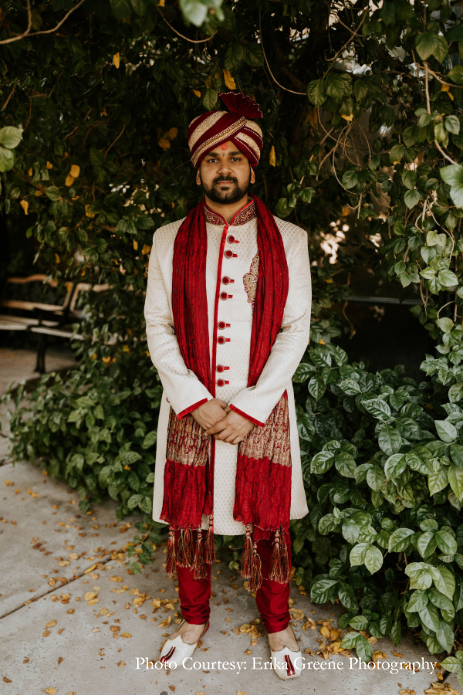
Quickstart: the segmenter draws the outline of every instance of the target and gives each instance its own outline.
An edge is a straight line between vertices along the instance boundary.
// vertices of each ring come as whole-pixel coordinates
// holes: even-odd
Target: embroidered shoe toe
[[[184,665],[185,659],[192,656],[199,641],[205,634],[209,628],[209,619],[200,638],[196,642],[191,644],[185,643],[180,635],[173,639],[168,639],[162,649],[159,661],[165,664],[168,668],[172,670]]]
[[[275,651],[271,650],[271,659],[273,668],[280,679],[286,680],[300,676],[302,672],[302,654],[300,650],[294,651],[285,646],[283,649]]]

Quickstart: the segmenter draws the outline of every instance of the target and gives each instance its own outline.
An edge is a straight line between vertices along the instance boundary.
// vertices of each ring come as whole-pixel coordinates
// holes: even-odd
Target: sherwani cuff
[[[180,421],[197,408],[208,401],[210,399],[206,398],[204,398],[199,401],[193,404],[179,413],[178,412],[177,417]]]
[[[262,422],[249,415],[230,403],[229,406],[230,409],[235,412],[247,419],[255,425],[262,427],[264,427],[266,422]]]

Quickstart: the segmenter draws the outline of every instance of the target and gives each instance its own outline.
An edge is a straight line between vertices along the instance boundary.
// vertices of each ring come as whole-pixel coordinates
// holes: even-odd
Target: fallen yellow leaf
[[[138,250],[138,242],[135,240],[133,240],[133,246],[134,250]]]
[[[57,620],[55,619],[47,622],[45,627],[48,628],[54,627],[57,623]]]
[[[163,148],[163,149],[167,149],[170,148],[170,140],[167,138],[161,138],[158,142],[159,146]]]
[[[119,68],[120,64],[120,54],[119,52],[114,55],[113,56],[113,63],[116,68]]]
[[[317,120],[318,112],[316,107],[313,107],[315,108],[309,110],[309,121],[313,128],[317,125]]]
[[[235,90],[236,88],[236,84],[229,70],[224,69],[223,72],[225,84],[228,89]]]
[[[173,127],[168,131],[167,135],[171,140],[175,138],[177,136],[178,132],[178,128],[174,127]]]
[[[21,200],[20,203],[20,205],[23,209],[25,214],[28,215],[29,202],[25,201],[26,200]]]
[[[80,174],[80,166],[73,164],[71,167],[69,174],[75,178],[77,178]]]
[[[197,90],[193,90],[193,92],[199,99],[201,96],[201,92]]]
[[[47,169],[51,169],[53,168],[53,164],[48,161],[46,163],[46,167]]]
[[[92,213],[88,211],[90,204],[86,204],[88,205],[85,205],[85,212],[87,217],[93,218],[95,217],[95,213]],[[95,565],[94,564],[93,569],[97,566]],[[91,570],[86,570],[89,571]]]
[[[272,146],[269,157],[269,164],[272,166],[276,166],[276,159],[275,148],[276,147]]]
[[[149,253],[152,247],[145,244],[144,245],[142,251],[142,255],[145,255]]]
[[[159,623],[158,627],[162,628],[166,627],[170,625],[172,620],[172,616],[168,616],[167,618],[160,623]]]
[[[292,614],[292,618],[296,619],[297,620],[302,620],[304,617],[304,612],[300,609],[290,609],[290,611],[288,611]]]

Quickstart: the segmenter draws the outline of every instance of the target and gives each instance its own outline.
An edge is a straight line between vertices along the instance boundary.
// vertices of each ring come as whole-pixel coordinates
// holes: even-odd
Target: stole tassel
[[[184,535],[185,529],[179,529],[179,535],[177,547],[177,552],[176,563],[178,566],[185,567],[184,544]]]
[[[281,531],[282,527],[280,526],[275,532],[274,539],[271,569],[269,578],[278,582],[279,583],[288,583],[290,574],[288,552],[284,532]]]
[[[193,568],[194,572],[194,579],[201,579],[207,576],[206,572],[206,568],[204,560],[204,545],[202,541],[202,529],[200,525],[197,530],[197,541],[194,564]]]
[[[174,574],[176,570],[176,555],[175,532],[173,526],[169,526],[169,535],[167,547],[167,555],[166,570],[165,570],[167,574]]]
[[[262,586],[262,582],[261,559],[257,551],[257,542],[254,542],[253,545],[252,564],[251,573],[249,581],[249,591],[256,591]]]
[[[289,582],[291,577],[290,560],[287,547],[286,540],[286,536],[283,531],[282,544],[281,542],[282,554],[282,562],[281,560],[282,568],[282,573],[283,577],[282,582],[284,583]]]
[[[244,578],[248,578],[251,576],[252,566],[252,549],[251,528],[251,524],[246,524],[245,539],[241,559],[241,576]]]
[[[192,530],[186,527],[184,535],[184,558],[185,564],[182,566],[190,567],[193,565],[194,557],[194,544]]]
[[[207,564],[211,564],[217,561],[215,549],[214,531],[213,524],[213,514],[211,513],[209,517],[209,527],[205,543],[205,561]]]

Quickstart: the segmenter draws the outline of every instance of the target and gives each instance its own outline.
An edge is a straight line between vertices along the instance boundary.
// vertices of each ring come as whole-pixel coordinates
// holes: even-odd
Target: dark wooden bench
[[[44,275],[38,274],[23,278],[8,278],[3,296],[0,302],[0,306],[8,312],[0,314],[0,330],[19,330],[37,334],[41,337],[38,342],[36,371],[41,374],[45,373],[45,359],[49,336],[67,339],[84,340],[86,336],[74,330],[73,326],[84,319],[84,306],[89,292],[101,293],[111,290],[112,286],[107,283],[101,284],[79,283],[67,282],[61,285]],[[114,345],[120,336],[112,334],[109,339],[104,341],[104,345]],[[132,285],[127,290],[133,290]]]

